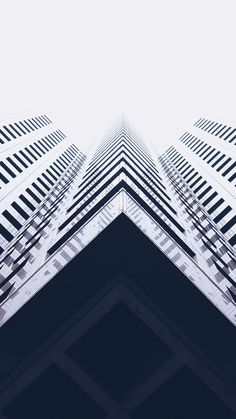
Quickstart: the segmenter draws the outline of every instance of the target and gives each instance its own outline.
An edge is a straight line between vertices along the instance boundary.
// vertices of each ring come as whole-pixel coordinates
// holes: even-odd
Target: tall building
[[[18,184],[12,184],[11,199],[4,195],[5,202],[1,227],[2,243],[1,268],[2,280],[0,337],[2,343],[0,377],[0,418],[54,418],[83,418],[136,419],[161,417],[166,419],[201,418],[236,418],[235,388],[236,372],[235,346],[236,300],[235,277],[235,204],[233,190],[234,151],[232,140],[223,152],[225,143],[211,143],[210,133],[199,131],[200,127],[210,128],[211,121],[199,119],[190,132],[185,133],[176,144],[160,156],[123,121],[86,157],[63,137],[64,147],[70,147],[71,159],[56,176],[52,167],[57,168],[54,152],[40,167],[40,174],[32,170],[29,177],[19,178]],[[15,158],[27,149],[41,151],[49,134],[37,131],[37,139],[27,138],[23,148],[13,150]],[[217,133],[231,139],[235,130],[218,123]],[[210,172],[208,156],[204,161],[204,150],[210,156],[221,157],[221,164],[216,163]],[[38,183],[40,178],[44,183],[52,174],[56,177],[47,191]],[[13,172],[13,166],[8,154],[3,164]]]
[[[44,261],[49,244],[57,227],[59,219],[68,196],[71,183],[78,174],[85,157],[57,126],[45,115],[28,118],[16,118],[12,120],[2,121],[0,132],[1,152],[0,193],[1,210],[0,217],[0,276],[1,280],[0,289],[0,302],[5,302],[7,297],[20,294],[23,285],[41,265]],[[4,320],[4,308],[2,308],[0,317]],[[23,293],[28,295],[29,291],[25,287]],[[15,310],[10,306],[11,315]]]
[[[235,204],[236,169],[236,142],[235,129],[225,124],[220,124],[201,118],[190,129],[183,134],[178,142],[168,150],[166,154],[174,166],[183,177],[184,181],[192,191],[216,224],[230,244],[235,248],[236,238],[235,223],[236,225]]]
[[[201,118],[187,131],[180,137],[179,141],[169,148],[160,158],[162,164],[179,202],[191,225],[193,233],[205,254],[207,265],[211,267],[210,279],[215,279],[216,284],[236,302],[236,295],[235,281],[236,277],[236,197],[235,193],[236,179],[236,145],[235,129],[228,125]],[[203,266],[203,270],[208,269]]]

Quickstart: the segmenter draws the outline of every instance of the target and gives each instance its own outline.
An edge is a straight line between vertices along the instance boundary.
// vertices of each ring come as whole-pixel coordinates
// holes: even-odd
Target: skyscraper
[[[183,134],[178,142],[165,153],[172,163],[183,176],[188,186],[200,201],[205,209],[228,240],[230,245],[235,246],[236,242],[235,223],[236,219],[235,212],[235,197],[236,175],[235,149],[236,142],[235,129],[226,124],[220,124],[201,118],[190,129]]]
[[[44,191],[44,202],[34,184],[26,190],[28,203],[19,194],[19,198],[32,212],[24,223],[20,217],[27,207],[5,207],[3,215],[11,225],[7,228],[2,222],[2,276],[1,333],[5,363],[2,373],[2,389],[0,401],[3,417],[10,418],[79,418],[149,418],[160,417],[173,419],[194,417],[193,406],[197,417],[234,418],[236,414],[236,405],[234,397],[236,371],[235,356],[235,324],[236,320],[234,198],[231,188],[224,192],[225,180],[232,184],[234,159],[221,150],[217,155],[222,162],[212,167],[216,172],[207,173],[202,162],[204,151],[215,156],[218,151],[210,142],[210,137],[202,140],[200,134],[185,133],[176,144],[160,156],[133,131],[123,120],[92,152],[87,158],[74,147],[69,166],[63,168],[54,189]],[[200,119],[192,130],[211,125],[210,121]],[[15,345],[17,329],[21,336],[17,351],[10,349]],[[221,135],[233,133],[233,129],[225,126]],[[54,163],[50,163],[46,175],[51,174]],[[41,212],[45,201],[51,204]],[[56,394],[47,395],[53,387]],[[41,137],[40,150],[45,143]],[[16,184],[12,191],[19,193]],[[12,208],[18,209],[18,214],[12,212]],[[222,184],[217,178],[222,175]]]
[[[159,158],[173,187],[178,200],[193,228],[198,234],[200,244],[207,260],[207,264],[212,266],[211,279],[215,278],[216,284],[236,301],[235,279],[236,275],[235,255],[236,243],[236,198],[235,194],[236,178],[236,168],[235,129],[226,124],[222,124],[201,118],[187,131],[181,136],[179,140]]]
[[[1,189],[0,194],[1,204],[0,227],[1,281],[0,302],[5,301],[7,297],[17,291],[32,275],[44,261],[48,245],[56,229],[59,215],[63,210],[63,206],[67,198],[69,186],[78,174],[85,157],[71,141],[67,139],[64,133],[56,127],[46,115],[35,117],[6,120],[0,130],[1,153],[0,172]]]

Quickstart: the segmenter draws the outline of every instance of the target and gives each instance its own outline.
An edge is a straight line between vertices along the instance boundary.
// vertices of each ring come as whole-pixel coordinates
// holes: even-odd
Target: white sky
[[[83,0],[0,0],[0,115],[4,116],[24,111],[42,111],[53,117],[61,128],[72,137],[83,150],[104,134],[123,112],[143,137],[155,144],[157,148],[170,143],[196,118],[203,116],[210,117],[234,117],[236,92],[236,55],[235,51],[236,31],[236,0]]]

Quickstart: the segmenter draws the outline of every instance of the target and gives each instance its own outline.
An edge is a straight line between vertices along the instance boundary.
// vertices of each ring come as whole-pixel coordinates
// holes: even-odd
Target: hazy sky
[[[85,151],[89,144],[103,135],[117,119],[121,113],[125,114],[141,135],[159,147],[171,142],[196,118],[203,116],[216,117],[220,120],[221,116],[234,117],[236,92],[236,56],[235,52],[236,30],[235,20],[236,12],[235,0],[104,0],[0,0],[1,23],[0,28],[1,57],[0,66],[0,115],[4,116],[24,111],[48,112],[57,122]]]

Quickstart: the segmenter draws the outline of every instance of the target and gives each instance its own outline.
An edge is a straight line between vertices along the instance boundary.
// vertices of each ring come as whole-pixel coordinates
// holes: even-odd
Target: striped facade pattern
[[[10,294],[16,292],[21,286],[38,268],[46,258],[48,244],[57,228],[57,223],[66,201],[73,179],[77,177],[86,157],[47,116],[31,118],[15,124],[22,128],[20,136],[10,143],[1,144],[0,181],[1,186],[0,194],[0,302],[4,302]],[[15,123],[11,122],[5,126],[14,127]]]
[[[232,246],[236,246],[236,233],[235,229],[236,223],[236,210],[224,200],[213,186],[211,186],[210,180],[202,176],[194,165],[190,163],[187,158],[178,150],[172,146],[167,150],[165,154],[176,169],[177,171],[183,178],[196,197],[212,218],[223,234],[225,234],[229,242]]]
[[[236,145],[236,128],[234,127],[229,126],[225,124],[212,121],[204,118],[201,118],[195,122],[194,126],[216,137],[220,140]]]
[[[68,140],[60,130],[50,127],[51,132],[42,132],[42,136],[28,142],[40,153],[46,152],[40,161],[44,162],[44,170],[33,171],[29,183],[19,194],[14,183],[11,196],[15,195],[14,200],[8,199],[8,205],[3,209],[0,226],[2,261],[2,292],[1,296],[2,324],[6,321],[42,287],[49,281],[120,214],[124,213],[185,275],[198,288],[219,308],[231,322],[236,323],[235,253],[236,235],[234,225],[236,216],[234,207],[220,196],[220,192],[198,170],[198,160],[194,152],[191,162],[177,146],[171,147],[157,159],[156,153],[132,130],[126,122],[121,122],[94,150],[87,158],[72,144],[68,144]],[[55,138],[59,141],[52,150],[44,140]],[[60,152],[55,159],[54,150],[60,146]],[[53,153],[54,159],[45,160],[48,154]],[[179,141],[182,147],[189,147],[184,141]],[[180,139],[188,141],[183,135]],[[11,182],[17,181],[13,177]],[[40,148],[36,148],[36,142]]]

